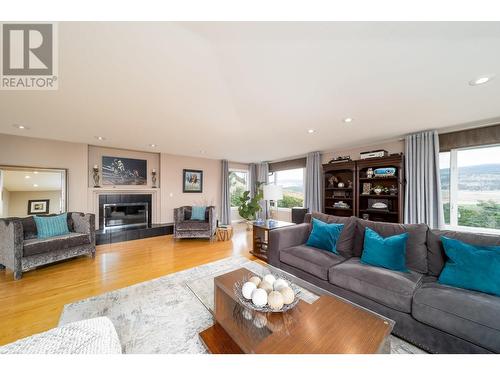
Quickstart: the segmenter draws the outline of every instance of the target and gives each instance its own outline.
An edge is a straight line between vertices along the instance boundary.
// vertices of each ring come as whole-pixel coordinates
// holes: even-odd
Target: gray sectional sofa
[[[396,324],[392,333],[432,353],[500,353],[500,297],[439,284],[437,279],[444,266],[446,258],[440,239],[442,235],[478,245],[500,246],[500,236],[433,230],[429,229],[425,224],[396,224],[367,221],[354,217],[339,217],[313,212],[312,217],[330,223],[343,223],[344,227],[337,244],[337,249],[340,255],[306,246],[311,229],[311,214],[306,215],[306,223],[270,231],[268,258],[269,263],[333,293],[394,320]],[[398,272],[361,263],[360,259],[363,249],[365,227],[373,229],[384,237],[409,232],[406,263],[410,272]]]
[[[43,239],[38,238],[36,226],[33,217],[19,218],[15,217],[0,219],[0,269],[7,267],[14,272],[14,278],[17,280],[22,278],[22,273],[36,267],[62,260],[86,254],[94,257],[96,249],[95,244],[95,215],[76,212],[68,212],[67,221],[70,234]]]

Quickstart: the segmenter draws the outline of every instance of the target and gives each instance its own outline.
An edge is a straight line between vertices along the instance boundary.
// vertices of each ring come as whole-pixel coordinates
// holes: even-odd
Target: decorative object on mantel
[[[49,206],[50,200],[48,199],[39,199],[35,200],[28,200],[28,215],[45,214],[49,214]]]
[[[183,193],[203,193],[203,171],[199,170],[183,169]]]
[[[97,164],[93,166],[92,172],[93,174],[94,188],[99,188],[100,186],[99,166]]]
[[[351,161],[351,157],[349,156],[339,156],[339,157],[332,159],[327,163],[332,164],[330,163],[346,162]]]
[[[147,185],[147,160],[125,158],[104,156],[102,158],[102,179],[103,185]]]
[[[233,289],[235,294],[243,306],[250,309],[266,313],[273,312],[285,312],[295,307],[299,300],[300,290],[288,280],[281,277],[277,277],[271,274],[267,274],[263,278],[261,282],[259,278],[254,277],[250,278],[247,277],[242,280],[235,283]],[[257,280],[260,283],[257,285]]]
[[[156,169],[152,169],[151,176],[152,174],[152,188],[157,188],[157,174]]]

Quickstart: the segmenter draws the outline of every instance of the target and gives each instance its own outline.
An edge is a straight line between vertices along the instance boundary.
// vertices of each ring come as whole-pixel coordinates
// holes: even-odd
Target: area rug
[[[207,353],[197,334],[213,324],[213,318],[210,311],[213,305],[213,277],[242,267],[261,275],[265,273],[266,268],[262,265],[242,257],[235,256],[172,274],[69,304],[64,306],[59,325],[100,316],[107,316],[114,324],[122,345],[123,353],[154,353],[173,354],[177,353],[198,354]],[[419,349],[391,335],[391,353],[424,353]],[[303,290],[301,298],[310,303],[318,297],[312,293]]]

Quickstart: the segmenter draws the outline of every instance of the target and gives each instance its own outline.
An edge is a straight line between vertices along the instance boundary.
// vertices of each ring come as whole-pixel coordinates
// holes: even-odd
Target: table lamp
[[[277,215],[277,201],[283,199],[283,194],[282,189],[280,186],[273,184],[268,184],[263,186],[263,197],[265,201],[267,201],[271,202],[271,201],[275,202],[276,213]]]

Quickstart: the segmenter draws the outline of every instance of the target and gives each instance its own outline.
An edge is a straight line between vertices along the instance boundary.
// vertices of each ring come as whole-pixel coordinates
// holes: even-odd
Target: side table
[[[252,234],[253,241],[252,248],[250,251],[251,254],[258,258],[262,260],[267,261],[267,251],[269,244],[269,231],[280,228],[296,225],[296,224],[288,222],[275,220],[266,220],[262,222],[253,221],[253,236]]]
[[[217,227],[216,232],[216,236],[218,241],[227,241],[231,239],[233,234],[233,230],[232,226],[228,226],[224,227]]]

